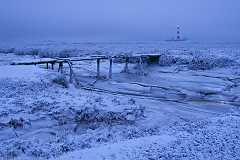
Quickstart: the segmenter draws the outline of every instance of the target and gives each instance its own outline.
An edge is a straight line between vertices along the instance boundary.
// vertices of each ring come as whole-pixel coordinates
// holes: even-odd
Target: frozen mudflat
[[[194,159],[199,160],[214,159],[238,160],[240,155],[240,47],[236,44],[223,44],[207,45],[193,44],[173,45],[145,43],[131,44],[96,44],[92,43],[82,44],[75,43],[70,45],[52,43],[47,44],[34,45],[27,48],[3,48],[0,56],[0,159],[20,159],[28,160],[35,159],[40,160],[44,159],[59,160],[71,159],[76,160],[90,160],[94,159],[113,160],[137,159],[141,160],[158,159],[167,160],[171,159],[182,160]],[[10,66],[11,61],[34,61],[52,54],[59,56],[67,54],[71,56],[80,56],[90,54],[116,54],[124,52],[131,54],[133,50],[139,53],[152,52],[157,52],[162,55],[157,63],[143,66],[145,74],[140,76],[137,64],[129,64],[129,73],[121,73],[125,64],[118,62],[114,62],[112,80],[107,79],[109,61],[101,61],[101,74],[102,78],[96,81],[96,62],[82,62],[74,64],[74,72],[76,80],[80,83],[68,84],[68,69],[65,65],[63,76],[55,70],[46,69],[45,65],[29,66]]]

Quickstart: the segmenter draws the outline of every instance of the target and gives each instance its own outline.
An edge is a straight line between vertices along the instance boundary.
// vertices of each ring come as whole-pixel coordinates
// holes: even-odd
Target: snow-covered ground
[[[85,159],[89,160],[96,159],[139,159],[143,160],[152,159],[204,159],[239,159],[240,155],[240,72],[239,68],[240,48],[237,44],[217,44],[213,45],[195,44],[169,45],[156,43],[116,44],[74,43],[70,45],[50,43],[49,44],[31,45],[28,49],[20,48],[25,52],[15,52],[21,47],[13,49],[4,48],[0,54],[0,159],[50,159],[55,160],[62,159]],[[138,74],[138,67],[134,64],[129,65],[130,73],[121,73],[125,64],[119,63],[114,63],[113,74],[111,81],[105,78],[96,81],[96,62],[83,62],[74,64],[74,74],[78,85],[68,84],[68,67],[64,66],[65,77],[55,70],[46,69],[44,65],[30,66],[10,66],[11,61],[29,61],[38,59],[46,51],[54,51],[55,55],[66,54],[66,47],[75,56],[84,54],[109,53],[120,54],[133,52],[142,53],[156,52],[161,54],[160,63],[152,65],[144,65],[145,76]],[[101,75],[107,78],[109,61],[101,61]]]

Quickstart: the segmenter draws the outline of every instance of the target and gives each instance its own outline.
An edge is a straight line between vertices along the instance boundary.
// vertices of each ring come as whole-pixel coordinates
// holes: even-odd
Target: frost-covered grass
[[[137,157],[133,157],[132,159],[157,159],[161,160],[174,159],[187,159],[197,160],[202,159],[207,160],[218,159],[233,160],[237,160],[240,156],[240,124],[240,119],[239,115],[228,115],[226,116],[222,116],[211,119],[198,121],[199,122],[176,123],[174,127],[173,125],[170,130],[174,130],[176,134],[177,140],[171,142],[168,146],[160,147],[154,144],[149,147],[142,150],[137,153]]]
[[[111,144],[107,146],[101,146],[101,147],[77,151],[68,153],[57,159],[63,159],[70,158],[74,160],[81,160],[100,159],[113,160],[111,159],[124,160],[170,160],[187,160],[191,159],[202,160],[222,159],[231,160],[237,160],[240,155],[240,124],[239,126],[240,119],[239,115],[226,115],[198,121],[177,122],[168,129],[168,131],[161,135],[161,132],[157,132],[155,136],[146,136],[143,138],[137,138],[133,141],[129,140],[115,144]],[[93,156],[92,153],[96,153]]]
[[[43,47],[39,46],[23,48],[13,48],[1,50],[0,73],[0,159],[79,159],[165,159],[237,159],[239,155],[239,141],[240,121],[239,117],[240,91],[238,49],[231,48],[203,47],[184,48],[171,46],[161,50],[161,44],[152,44],[138,43],[131,45],[125,43],[119,44],[100,44],[91,43],[87,44],[75,44],[67,47],[63,44]],[[55,70],[48,70],[35,66],[12,66],[6,65],[12,60],[30,60],[41,57],[64,57],[88,54],[101,54],[104,53],[108,54],[139,53],[157,53],[161,54],[159,65],[144,66],[144,71],[149,73],[141,76],[133,73],[138,68],[133,64],[129,64],[130,73],[121,73],[123,64],[114,62],[113,75],[112,80],[98,80],[90,87],[95,87],[100,90],[85,90],[78,86],[69,85],[67,72],[62,75]],[[81,83],[81,76],[86,74],[94,77],[96,68],[95,63],[88,63],[75,64],[74,73]],[[108,74],[109,62],[101,61],[101,75]],[[91,81],[90,77],[85,76],[86,81]],[[68,71],[65,65],[63,71]]]
[[[192,139],[199,139],[200,143],[209,141],[209,145],[216,142],[206,139],[211,136],[209,129],[216,125],[216,130],[213,128],[215,134],[212,138],[218,138],[221,143],[228,147],[228,141],[223,142],[224,138],[222,132],[227,126],[227,131],[233,135],[238,130],[239,118],[233,115],[232,125],[230,120],[221,122],[217,121],[207,120],[195,121],[197,120],[188,117],[182,120],[167,110],[171,109],[171,105],[166,107],[158,102],[155,110],[152,107],[151,101],[146,100],[141,102],[137,99],[115,96],[111,96],[107,94],[101,95],[71,88],[67,89],[55,84],[50,80],[44,79],[43,80],[33,79],[29,81],[25,80],[1,79],[0,86],[1,119],[0,156],[6,159],[18,158],[19,159],[40,159],[57,158],[65,153],[70,155],[63,155],[71,157],[71,151],[78,155],[78,150],[81,158],[81,151],[88,149],[94,150],[106,145],[110,145],[114,144],[120,147],[123,142],[129,142],[128,146],[132,146],[119,155],[115,152],[111,153],[114,157],[121,157],[126,154],[127,159],[145,159],[157,157],[178,157],[182,158],[185,154],[182,155],[182,150],[188,150],[180,145],[184,144],[184,147],[191,147]],[[157,142],[158,136],[162,137],[166,137],[166,135],[175,138],[167,143]],[[149,138],[156,136],[154,141],[145,142]],[[194,153],[186,152],[187,156],[194,157]],[[228,152],[233,156],[237,150]],[[168,121],[171,116],[172,122],[168,125]],[[190,110],[189,114],[197,114]],[[139,144],[146,144],[140,148]],[[113,157],[106,156],[107,160]],[[154,119],[159,120],[159,122],[154,122]],[[144,137],[145,141],[139,140]],[[185,116],[180,113],[180,117]],[[205,133],[210,134],[205,137]],[[178,105],[176,108],[182,107]],[[216,155],[221,157],[221,154]],[[205,127],[207,131],[203,130]]]
[[[160,56],[159,63],[160,66],[166,66],[179,65],[183,65],[187,66],[188,69],[195,70],[209,70],[215,68],[222,68],[226,67],[239,65],[239,63],[235,60],[232,58],[226,56],[222,56],[222,57],[218,55],[215,56],[211,55],[202,55],[200,54],[196,55],[178,56],[170,54],[171,55],[168,55],[164,54]]]
[[[78,149],[90,148],[97,145],[137,136],[140,134],[148,134],[143,127],[140,131],[134,124],[135,120],[143,117],[144,109],[127,101],[117,102],[110,97],[111,101],[106,101],[107,97],[103,98],[100,95],[70,91],[59,86],[46,79],[44,81],[33,79],[33,81],[5,79],[1,79],[0,86],[1,103],[0,114],[1,121],[0,126],[1,139],[0,148],[0,156],[4,159],[20,158],[21,159],[44,159],[60,155],[64,153]]]
[[[144,109],[143,107],[135,108],[130,108],[123,110],[120,112],[109,111],[101,110],[94,108],[90,107],[92,108],[85,108],[77,112],[77,114],[75,118],[75,121],[79,123],[88,123],[86,124],[92,123],[96,123],[101,122],[99,123],[104,123],[108,124],[115,123],[125,124],[133,122],[140,118],[144,116]]]
[[[226,67],[239,65],[236,61],[229,58],[223,57],[204,56],[195,56],[197,57],[193,57],[193,59],[189,63],[188,68],[194,70],[207,70],[215,68],[221,68]]]
[[[55,77],[52,81],[52,82],[60,85],[66,88],[70,87],[69,86],[69,82],[66,77],[67,76],[61,75],[59,75]]]

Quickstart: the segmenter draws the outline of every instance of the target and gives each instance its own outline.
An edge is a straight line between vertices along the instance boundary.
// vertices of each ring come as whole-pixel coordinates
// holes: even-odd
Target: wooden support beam
[[[49,64],[47,62],[46,64],[47,70],[49,68]]]
[[[51,63],[52,67],[52,70],[54,70],[54,63]]]
[[[51,63],[55,63],[58,61],[56,60],[38,60],[40,61],[26,62],[14,62],[10,64],[13,65],[33,65],[42,64]]]
[[[71,63],[70,65],[69,63],[70,67],[70,77],[69,82],[72,83],[73,83],[73,71]]]
[[[127,73],[128,71],[129,73],[128,63],[129,65],[129,57],[126,56],[125,59],[125,66],[123,72]]]
[[[109,79],[113,78],[112,77],[112,64],[113,62],[111,57],[109,60]]]
[[[137,74],[142,75],[140,76],[145,75],[143,65],[144,65],[143,62],[141,55],[138,60],[138,70]]]
[[[97,59],[97,78],[100,78],[100,59]]]
[[[59,65],[58,72],[61,72],[62,74],[63,70],[63,62],[59,62]]]
[[[71,60],[69,60],[65,62],[69,65],[69,69],[70,73],[68,74],[70,74],[69,83],[73,83],[73,71],[72,64]]]

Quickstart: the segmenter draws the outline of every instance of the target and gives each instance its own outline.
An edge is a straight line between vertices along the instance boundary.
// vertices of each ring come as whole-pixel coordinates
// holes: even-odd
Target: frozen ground
[[[55,70],[46,70],[44,66],[9,66],[10,61],[17,61],[37,59],[38,55],[33,56],[27,55],[16,55],[16,53],[0,53],[0,154],[0,158],[5,159],[77,159],[88,159],[110,159],[138,159],[142,160],[153,159],[161,159],[165,160],[172,159],[226,159],[237,160],[240,156],[240,116],[239,112],[240,100],[240,91],[239,48],[234,45],[224,44],[222,48],[220,44],[212,47],[194,44],[190,48],[178,46],[172,49],[159,49],[163,55],[159,64],[143,66],[147,75],[143,76],[138,75],[138,69],[135,64],[130,64],[130,73],[121,73],[124,64],[114,63],[112,80],[103,79],[95,81],[95,62],[79,63],[74,65],[75,78],[81,83],[77,86],[69,85],[67,89],[56,77],[66,82],[68,77],[67,72],[68,70],[65,65],[65,79]],[[89,43],[83,47],[85,51],[90,50],[95,54],[99,47],[118,53],[125,51],[115,44],[107,44],[96,45]],[[144,50],[153,52],[160,48],[157,44],[140,44],[136,47],[127,44],[131,50],[143,45]],[[108,72],[108,62],[101,62],[101,75],[105,77]],[[48,48],[46,44],[42,47]]]

